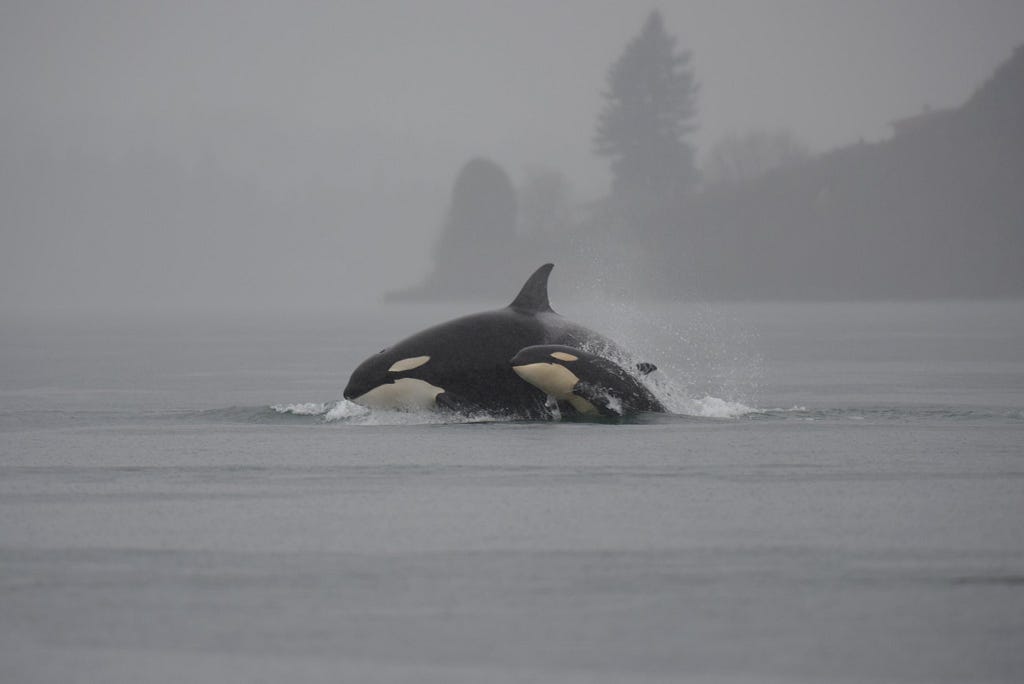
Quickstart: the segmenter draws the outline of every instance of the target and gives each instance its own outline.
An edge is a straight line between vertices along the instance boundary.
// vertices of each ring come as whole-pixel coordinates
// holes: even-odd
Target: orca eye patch
[[[575,361],[579,360],[577,356],[570,354],[566,352],[557,351],[551,353],[550,356],[556,359],[569,362]]]
[[[388,372],[398,373],[414,369],[425,364],[430,360],[430,356],[419,356],[417,357],[412,357],[400,360],[394,363],[388,370]]]

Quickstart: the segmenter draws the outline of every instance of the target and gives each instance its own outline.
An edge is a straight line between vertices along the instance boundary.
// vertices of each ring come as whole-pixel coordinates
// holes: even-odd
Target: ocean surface
[[[618,423],[447,422],[439,415],[366,411],[339,398],[349,373],[365,356],[426,326],[488,305],[385,306],[327,313],[4,315],[0,327],[0,682],[330,682],[1019,682],[1024,680],[1024,301],[750,304],[554,303],[561,314],[607,334],[657,366],[656,391],[679,415],[642,417]]]

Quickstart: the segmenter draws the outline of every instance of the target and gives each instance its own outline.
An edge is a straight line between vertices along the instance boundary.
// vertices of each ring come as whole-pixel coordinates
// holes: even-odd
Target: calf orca
[[[628,415],[641,412],[667,412],[666,408],[638,379],[610,360],[579,349],[561,345],[538,345],[521,349],[511,361],[514,373],[561,403],[566,403],[581,415],[598,415],[608,417]],[[638,372],[646,374],[656,369],[652,364],[637,364]]]
[[[597,333],[564,318],[551,309],[547,287],[553,264],[545,264],[532,274],[514,300],[505,308],[468,315],[428,328],[394,344],[362,362],[352,374],[343,394],[346,399],[371,408],[422,409],[439,407],[463,413],[482,413],[526,419],[549,418],[552,412],[545,406],[546,394],[513,373],[508,360],[526,346],[557,344],[621,353],[617,345]]]

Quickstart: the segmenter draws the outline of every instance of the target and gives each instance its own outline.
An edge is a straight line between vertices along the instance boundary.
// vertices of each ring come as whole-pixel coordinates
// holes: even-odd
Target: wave
[[[512,419],[482,413],[469,415],[464,415],[441,411],[411,411],[370,409],[344,399],[335,402],[325,403],[309,403],[279,404],[269,407],[278,414],[308,417],[313,416],[325,423],[341,423],[351,425],[378,426],[395,425],[420,425],[498,422],[508,422]]]
[[[317,419],[321,422],[376,426],[393,425],[463,424],[501,422],[516,422],[515,419],[483,413],[464,415],[441,411],[409,411],[370,409],[343,399],[335,402],[308,402],[275,404],[268,408],[278,415]],[[763,412],[740,402],[731,401],[710,396],[697,399],[688,398],[682,402],[674,397],[671,415],[701,418],[732,419]]]

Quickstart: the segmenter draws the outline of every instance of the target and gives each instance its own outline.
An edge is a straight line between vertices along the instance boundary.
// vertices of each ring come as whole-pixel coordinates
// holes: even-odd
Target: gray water
[[[645,305],[557,306],[565,314],[611,335],[658,365],[658,391],[682,416],[645,417],[620,424],[475,422],[451,425],[432,415],[368,413],[338,400],[348,373],[362,358],[397,338],[473,307],[390,307],[316,315],[4,317],[0,337],[0,682],[1019,682],[1024,666],[1024,302],[932,302],[884,304]]]

